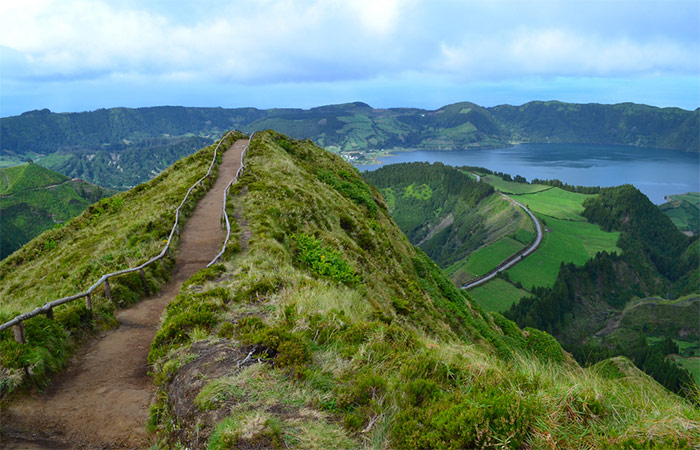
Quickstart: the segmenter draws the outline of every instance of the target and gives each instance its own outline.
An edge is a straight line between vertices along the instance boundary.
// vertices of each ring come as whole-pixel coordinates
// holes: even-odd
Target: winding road
[[[500,194],[506,199],[515,205],[523,209],[531,218],[535,224],[537,236],[534,242],[525,251],[514,256],[509,257],[500,264],[493,270],[487,274],[461,287],[461,289],[470,289],[485,283],[491,280],[499,273],[509,269],[536,250],[539,246],[542,240],[543,234],[541,225],[532,212],[526,207],[512,198],[504,194]]]

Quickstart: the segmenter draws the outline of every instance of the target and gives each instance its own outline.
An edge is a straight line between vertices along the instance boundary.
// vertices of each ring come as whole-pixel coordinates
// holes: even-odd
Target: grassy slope
[[[545,231],[542,243],[538,250],[520,263],[507,271],[510,281],[519,282],[527,289],[537,286],[552,286],[558,274],[560,264],[570,262],[580,265],[584,263],[599,251],[620,252],[616,245],[620,232],[605,232],[598,225],[589,223],[580,214],[583,210],[583,201],[592,196],[570,192],[557,188],[552,188],[537,193],[524,195],[513,195],[513,197],[530,208],[545,224],[549,231]]]
[[[48,301],[84,291],[103,274],[138,265],[161,251],[174,221],[174,211],[191,185],[205,174],[211,162],[214,147],[210,146],[180,161],[154,179],[131,190],[96,203],[60,228],[46,231],[0,263],[0,322],[5,322],[20,313],[27,312]],[[22,382],[16,365],[28,362],[33,372],[39,375],[58,368],[64,363],[70,337],[93,328],[96,320],[109,322],[114,306],[104,298],[101,288],[93,294],[93,304],[96,309],[95,315],[89,314],[81,300],[55,308],[56,322],[39,316],[24,322],[28,330],[28,345],[18,347],[13,344],[12,329],[0,333],[0,378],[0,390]],[[137,300],[143,294],[139,274],[130,274],[110,280],[113,298],[117,304],[127,304]],[[151,293],[168,277],[169,262],[165,268],[158,264],[151,265],[145,271]],[[196,197],[205,191],[200,187],[194,191],[195,197],[186,204],[185,215],[194,207]]]
[[[160,431],[161,443],[206,446],[216,449],[259,445],[289,448],[470,448],[504,443],[505,448],[533,447],[608,448],[646,445],[650,448],[687,447],[698,439],[699,411],[667,392],[621,360],[585,371],[566,358],[549,336],[532,329],[525,335],[499,316],[490,317],[471,304],[426,257],[412,247],[392,221],[379,194],[367,188],[347,164],[307,142],[293,142],[268,131],[257,136],[248,155],[247,170],[241,181],[247,193],[238,199],[252,236],[246,253],[229,257],[221,266],[203,272],[169,307],[150,353],[161,388],[150,426]],[[216,361],[228,361],[224,371],[216,372]]]
[[[501,192],[509,194],[527,194],[534,193],[551,189],[552,187],[545,185],[518,183],[511,181],[505,181],[502,177],[495,175],[483,175],[482,180],[494,186],[494,188]]]
[[[487,311],[503,312],[509,309],[511,305],[518,301],[521,298],[530,295],[530,292],[518,288],[511,283],[500,278],[495,278],[487,283],[470,290],[469,294],[475,303]]]
[[[102,198],[113,194],[115,192],[78,180],[72,181],[60,174],[34,164],[27,164],[10,168],[0,169],[0,228],[2,232],[0,239],[0,259],[5,257],[42,232],[76,216],[92,203]]]
[[[695,192],[684,194],[667,196],[668,202],[658,206],[673,222],[680,231],[690,231],[697,234],[700,230],[700,193]]]
[[[526,195],[513,195],[514,198],[522,203],[532,211],[537,214],[573,221],[587,221],[581,214],[584,210],[583,201],[592,196],[566,191],[557,187]]]

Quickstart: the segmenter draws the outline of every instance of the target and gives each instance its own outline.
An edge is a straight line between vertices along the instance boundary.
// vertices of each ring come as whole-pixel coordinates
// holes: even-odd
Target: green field
[[[499,191],[511,194],[529,194],[552,189],[551,187],[546,185],[532,184],[518,183],[504,180],[500,177],[495,175],[487,175],[482,177],[482,179],[490,184]]]
[[[685,194],[671,195],[668,196],[668,199],[672,201],[681,200],[686,201],[696,206],[696,207],[700,207],[700,192],[690,192]]]
[[[517,288],[512,284],[500,278],[495,278],[485,284],[468,291],[473,301],[487,311],[503,312],[510,308],[511,305],[517,302],[524,296],[529,296],[528,292],[522,289]]]
[[[694,192],[684,194],[666,196],[668,202],[658,206],[672,221],[677,228],[682,231],[689,231],[697,234],[700,230],[700,193]]]
[[[520,282],[525,288],[530,289],[535,286],[552,286],[558,274],[561,262],[572,262],[578,265],[582,265],[599,251],[619,251],[616,245],[620,232],[605,232],[597,225],[586,222],[576,222],[545,217],[547,227],[550,231],[545,232],[539,249],[506,272],[512,282]]]
[[[451,277],[459,270],[466,272],[474,276],[478,276],[486,274],[507,258],[517,252],[525,246],[523,244],[509,237],[504,238],[488,246],[480,248],[471,254],[466,262],[460,261],[445,269],[445,272]]]
[[[696,382],[696,383],[700,384],[700,357],[694,356],[696,357],[681,357],[676,360],[678,365],[688,370],[693,376]]]
[[[556,187],[532,194],[520,195],[513,195],[514,198],[537,214],[575,221],[587,221],[581,214],[583,211],[583,201],[593,195],[582,194],[566,191]]]

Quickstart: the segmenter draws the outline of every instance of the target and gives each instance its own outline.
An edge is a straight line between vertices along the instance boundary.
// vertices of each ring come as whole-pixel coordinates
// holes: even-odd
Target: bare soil
[[[224,155],[215,184],[199,202],[183,228],[173,277],[157,294],[117,313],[118,327],[85,344],[70,361],[66,370],[55,379],[43,392],[17,397],[4,406],[0,414],[0,447],[10,449],[53,449],[70,448],[113,449],[117,448],[146,449],[152,441],[145,428],[155,389],[148,375],[147,355],[165,306],[179,293],[182,283],[211,261],[220,250],[225,234],[221,229],[220,220],[224,189],[240,167],[241,153],[248,141],[239,139]]]

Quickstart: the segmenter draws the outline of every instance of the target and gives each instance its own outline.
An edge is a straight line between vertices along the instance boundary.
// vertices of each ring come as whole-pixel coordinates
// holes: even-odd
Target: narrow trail
[[[221,207],[225,187],[240,167],[241,153],[249,141],[239,139],[224,155],[215,184],[199,202],[183,228],[173,277],[157,294],[117,313],[118,327],[85,344],[70,361],[66,370],[47,387],[43,395],[35,394],[15,399],[0,410],[0,449],[51,449],[72,448],[95,449],[147,449],[151,441],[145,428],[149,413],[149,408],[155,389],[148,375],[147,354],[164,308],[179,293],[182,283],[207,264],[218,254],[225,235],[220,226]]]

